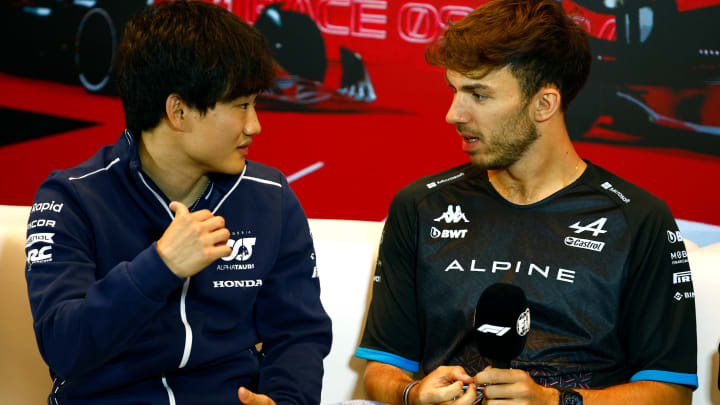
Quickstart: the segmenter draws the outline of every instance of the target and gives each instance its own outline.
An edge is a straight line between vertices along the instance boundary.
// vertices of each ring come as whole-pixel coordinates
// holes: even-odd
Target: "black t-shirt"
[[[484,172],[468,164],[417,181],[401,190],[393,200],[383,233],[373,286],[373,295],[364,335],[355,356],[391,364],[407,370],[429,372],[441,365],[461,364],[472,376],[490,363],[464,338],[472,325],[474,308],[482,291],[495,282],[514,283],[525,291],[531,312],[531,328],[524,351],[510,366],[526,370],[539,384],[597,388],[638,380],[656,380],[697,387],[694,295],[684,243],[668,207],[660,199],[591,163],[577,181],[540,202],[523,206],[510,203],[495,191]]]

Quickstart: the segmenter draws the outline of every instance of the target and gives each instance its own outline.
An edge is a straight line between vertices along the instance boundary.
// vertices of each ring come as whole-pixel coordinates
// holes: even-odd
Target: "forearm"
[[[132,263],[119,264],[100,280],[93,282],[90,267],[76,266],[62,273],[65,263],[50,263],[35,267],[32,275],[28,277],[30,302],[33,310],[35,330],[43,357],[56,374],[64,378],[70,378],[87,373],[121,352],[135,341],[148,326],[154,316],[166,304],[162,297],[181,284],[180,280],[170,274],[164,279],[150,280],[143,274],[136,280],[132,275]],[[136,273],[150,273],[151,261],[145,260],[149,254],[141,254],[139,262],[134,264]],[[57,274],[62,274],[63,281],[73,279],[73,282],[59,283]]]
[[[583,405],[624,405],[628,404],[641,405],[674,404],[675,405],[691,405],[692,391],[687,387],[675,384],[652,381],[636,381],[599,390],[576,390],[583,395]]]
[[[369,361],[366,367],[364,378],[365,387],[370,399],[392,405],[402,405],[402,395],[405,388],[413,379],[404,371],[397,367],[383,363],[373,361]]]

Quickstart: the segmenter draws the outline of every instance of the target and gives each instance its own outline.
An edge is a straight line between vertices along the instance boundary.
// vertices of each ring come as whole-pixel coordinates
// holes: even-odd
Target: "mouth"
[[[462,150],[468,153],[472,153],[477,149],[480,144],[480,137],[469,135],[465,133],[460,133],[461,139]]]

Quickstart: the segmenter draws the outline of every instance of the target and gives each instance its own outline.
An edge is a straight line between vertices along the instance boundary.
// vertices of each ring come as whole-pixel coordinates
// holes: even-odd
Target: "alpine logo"
[[[465,238],[468,230],[466,229],[455,230],[451,229],[443,229],[441,230],[435,227],[431,227],[430,236],[435,239],[439,238],[444,239],[460,239]]]
[[[229,256],[222,257],[222,260],[227,261],[237,260],[240,261],[245,261],[249,259],[252,255],[254,246],[256,242],[256,237],[250,237],[248,238],[242,238],[235,240],[229,239],[227,243],[228,246],[232,247],[232,252]]]
[[[601,186],[602,188],[607,190],[617,195],[620,199],[621,200],[626,203],[630,203],[631,200],[628,198],[618,190],[613,187],[611,183],[607,182],[604,182]]]
[[[667,230],[667,234],[668,242],[672,244],[678,242],[682,242],[683,238],[680,232],[681,231],[673,231]]]
[[[569,226],[569,228],[574,229],[574,233],[579,234],[585,232],[592,232],[593,236],[596,237],[607,232],[607,230],[603,229],[604,226],[607,221],[607,217],[603,217],[585,226],[580,225],[580,221],[577,222]]]
[[[564,243],[568,246],[577,248],[581,248],[598,252],[602,251],[605,245],[605,242],[599,242],[591,240],[572,237],[570,236],[565,238]]]
[[[260,287],[263,285],[262,280],[259,279],[255,280],[233,280],[217,281],[213,281],[213,288],[241,288],[256,287]]]
[[[485,333],[489,333],[493,334],[497,336],[502,336],[507,333],[510,329],[510,327],[506,327],[498,326],[488,324],[484,324],[477,328],[478,332]]]
[[[447,211],[437,218],[434,219],[435,222],[439,222],[444,221],[449,224],[452,223],[458,223],[462,221],[466,223],[470,222],[462,211],[460,204],[455,206],[451,205],[448,205]]]
[[[689,271],[683,271],[685,272],[681,272],[673,273],[673,284],[676,284],[687,283],[691,282],[691,272]]]

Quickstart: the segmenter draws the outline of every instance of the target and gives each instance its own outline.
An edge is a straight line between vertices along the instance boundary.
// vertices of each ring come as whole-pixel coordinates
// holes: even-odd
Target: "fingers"
[[[474,384],[468,384],[464,394],[457,399],[453,404],[460,405],[470,405],[474,403],[477,397],[477,390]]]
[[[542,395],[542,388],[535,383],[532,379],[525,371],[517,369],[497,369],[491,368],[482,371],[475,376],[475,381],[478,386],[484,386],[484,391],[485,403],[492,404],[492,400],[519,400],[529,402]]]
[[[473,377],[469,376],[466,372],[464,368],[460,366],[451,366],[449,371],[449,376],[451,380],[455,380],[460,381],[465,384],[469,384],[473,382]]]
[[[275,405],[274,401],[268,397],[264,395],[258,395],[243,387],[238,388],[238,397],[241,402],[246,405]]]
[[[231,232],[225,227],[225,221],[223,217],[214,215],[208,210],[201,210],[190,213],[188,209],[182,202],[172,201],[168,207],[176,214],[171,223],[157,243],[156,247],[161,258],[172,272],[182,278],[194,275],[216,260],[231,254],[233,249],[227,245]]]
[[[187,215],[189,214],[189,210],[186,205],[185,206],[182,202],[176,201],[172,201],[169,205],[170,210],[174,213],[176,217],[179,216]]]
[[[465,371],[461,366],[440,366],[422,380],[417,389],[417,397],[420,403],[430,403],[435,404],[456,399],[464,396],[463,386],[472,383],[473,379]]]

